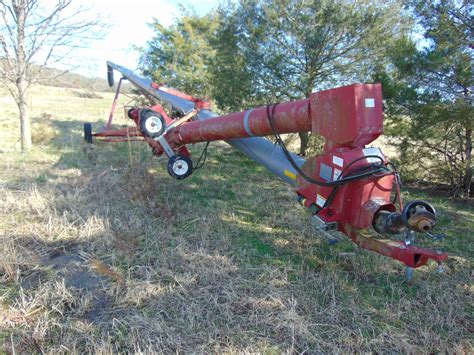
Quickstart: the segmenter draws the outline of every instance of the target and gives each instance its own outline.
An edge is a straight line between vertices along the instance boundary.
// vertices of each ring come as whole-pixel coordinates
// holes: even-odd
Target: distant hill
[[[74,88],[95,91],[103,92],[110,91],[114,91],[114,89],[109,87],[105,78],[105,69],[104,72],[104,78],[92,78],[84,76],[80,74],[70,72],[66,72],[51,68],[43,69],[42,78],[43,76],[42,83],[44,85],[65,88]]]
[[[52,68],[43,68],[41,75],[41,84],[48,86],[64,88],[73,88],[96,92],[112,92],[116,90],[109,87],[106,79],[106,70],[104,69],[104,78],[95,77],[97,78],[91,78],[80,74],[69,72],[64,72],[64,71]],[[122,91],[128,91],[130,84],[125,82]],[[0,58],[0,66],[4,62]],[[37,66],[36,70],[40,70]]]

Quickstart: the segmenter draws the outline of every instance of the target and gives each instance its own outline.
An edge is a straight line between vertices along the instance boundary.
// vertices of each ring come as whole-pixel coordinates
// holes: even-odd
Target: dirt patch
[[[96,323],[108,322],[110,316],[114,314],[113,304],[113,300],[109,293],[113,286],[113,281],[121,282],[122,278],[109,267],[95,259],[89,259],[78,254],[70,253],[67,254],[58,250],[54,250],[44,257],[39,261],[38,270],[22,279],[21,284],[22,288],[26,291],[32,290],[45,282],[64,284],[65,289],[74,295],[75,302],[66,302],[65,309],[74,313],[81,314],[83,319],[89,322]],[[82,311],[77,309],[83,307]]]
[[[42,261],[42,265],[48,267],[56,272],[57,276],[63,278],[66,287],[81,290],[92,291],[102,289],[108,286],[108,280],[93,272],[88,266],[88,262],[78,255],[67,255],[54,252]]]

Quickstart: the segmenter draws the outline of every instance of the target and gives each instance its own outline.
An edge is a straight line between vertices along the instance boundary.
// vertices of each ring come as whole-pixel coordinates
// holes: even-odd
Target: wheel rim
[[[145,126],[146,130],[152,134],[154,134],[159,133],[162,129],[162,124],[161,120],[157,117],[155,116],[151,116],[147,118],[145,122]]]
[[[178,160],[174,162],[172,167],[173,171],[174,174],[179,175],[179,176],[184,175],[188,172],[189,168],[189,166],[187,162],[183,160]]]

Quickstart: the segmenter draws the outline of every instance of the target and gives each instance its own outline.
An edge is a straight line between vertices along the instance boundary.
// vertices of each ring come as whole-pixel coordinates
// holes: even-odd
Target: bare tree
[[[81,47],[89,40],[98,38],[103,27],[99,18],[88,19],[89,9],[83,7],[73,8],[71,0],[58,0],[51,6],[45,7],[43,2],[36,0],[12,0],[8,1],[0,0],[0,46],[1,64],[0,79],[5,85],[15,100],[18,107],[21,127],[21,151],[28,151],[31,147],[31,126],[28,109],[28,89],[34,84],[46,79],[45,75],[47,66],[51,66],[59,63],[70,65],[71,54],[76,48]]]

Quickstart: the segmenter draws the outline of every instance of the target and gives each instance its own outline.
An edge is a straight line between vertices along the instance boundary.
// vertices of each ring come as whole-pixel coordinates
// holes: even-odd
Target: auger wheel
[[[167,168],[169,175],[178,180],[184,179],[192,174],[193,170],[193,165],[192,161],[189,157],[182,155],[178,154],[170,158],[167,165]]]
[[[166,127],[165,121],[162,115],[159,113],[149,109],[145,109],[140,112],[140,128],[143,134],[148,137],[153,138],[160,137],[158,136],[162,135]]]
[[[90,123],[85,123],[84,126],[84,138],[85,142],[91,144],[93,143],[92,128],[92,124]]]

